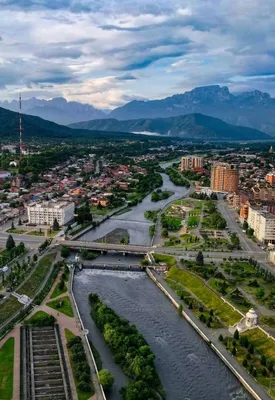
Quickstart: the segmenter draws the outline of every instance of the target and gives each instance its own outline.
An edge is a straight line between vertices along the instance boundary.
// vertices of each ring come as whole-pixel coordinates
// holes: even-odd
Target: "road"
[[[238,234],[242,248],[247,251],[252,251],[259,252],[259,246],[254,242],[246,236],[246,234],[242,231],[242,227],[241,224],[236,222],[236,219],[238,219],[238,215],[236,211],[228,207],[227,203],[223,200],[222,200],[218,202],[218,209],[224,218],[226,219],[228,228],[231,232],[235,232]]]
[[[36,247],[45,240],[45,237],[43,236],[23,235],[16,234],[12,234],[13,237],[16,243],[24,242],[26,246],[32,248]],[[9,233],[5,232],[0,232],[0,248],[5,248],[6,242],[9,235]]]

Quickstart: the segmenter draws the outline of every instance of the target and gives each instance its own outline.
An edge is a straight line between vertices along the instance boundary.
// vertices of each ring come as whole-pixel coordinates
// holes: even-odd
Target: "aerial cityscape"
[[[0,400],[275,400],[275,145],[274,28],[275,3],[270,0],[262,3],[258,0],[172,2],[140,0],[103,1],[69,0],[65,1],[0,0],[1,29],[0,92]]]

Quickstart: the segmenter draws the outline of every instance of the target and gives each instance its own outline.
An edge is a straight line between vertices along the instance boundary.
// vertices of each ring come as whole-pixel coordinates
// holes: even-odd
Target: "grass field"
[[[13,397],[13,379],[14,357],[14,338],[9,338],[0,349],[0,400],[11,400]]]
[[[54,290],[51,296],[49,297],[52,299],[56,298],[57,297],[66,292],[67,292],[67,287],[65,283],[63,290],[62,288],[62,291],[59,287],[59,281],[56,285]]]
[[[38,311],[28,319],[26,321],[31,324],[36,321],[42,319],[46,317],[49,317],[49,314],[43,311]]]
[[[236,311],[229,305],[222,300],[219,295],[215,293],[209,288],[198,278],[192,274],[187,271],[179,269],[173,266],[168,272],[167,277],[171,279],[180,283],[192,292],[208,309],[212,309],[215,315],[221,319],[227,326],[233,325],[241,319],[242,315]]]
[[[48,306],[54,309],[59,312],[60,312],[70,317],[73,317],[73,312],[69,297],[67,296],[65,296],[61,298],[47,303],[47,307]]]
[[[153,256],[156,262],[159,263],[166,263],[168,266],[169,267],[175,266],[176,265],[176,261],[174,257],[169,255],[160,254],[156,253],[154,253]]]
[[[15,297],[11,296],[9,296],[9,298],[4,301],[4,302],[0,304],[0,324],[1,324],[13,315],[18,310],[23,308],[23,304],[19,303],[17,299]]]
[[[77,365],[78,363],[73,361],[72,357],[72,353],[70,349],[68,347],[68,351],[69,357],[74,379],[77,391],[78,400],[86,400],[90,399],[93,396],[94,392],[95,391],[85,392],[79,390],[78,386],[79,382],[76,376],[77,370]],[[65,328],[65,331],[66,341],[69,342],[69,340],[75,337],[75,336],[69,329]]]
[[[189,216],[188,219],[187,223],[189,228],[192,227],[197,227],[199,223],[200,218],[198,217],[200,216]]]
[[[51,268],[53,262],[56,256],[56,253],[52,253],[43,257],[39,262],[37,266],[32,274],[29,278],[17,292],[20,294],[24,294],[31,298],[35,297],[34,296],[37,292],[47,275]]]
[[[258,328],[244,332],[243,336],[247,336],[249,340],[249,342],[253,344],[257,352],[264,355],[275,363],[275,341],[271,338],[270,338],[263,332]]]
[[[272,328],[275,328],[275,317],[271,316],[262,316],[260,319],[261,322],[268,326]]]

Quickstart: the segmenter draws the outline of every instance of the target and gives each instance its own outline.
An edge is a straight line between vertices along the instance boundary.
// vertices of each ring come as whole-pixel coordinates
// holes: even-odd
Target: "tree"
[[[246,230],[247,230],[249,226],[248,225],[247,221],[244,221],[243,225],[243,229]]]
[[[252,343],[250,343],[248,347],[248,352],[251,354],[255,353],[254,352],[254,347]]]
[[[199,251],[196,258],[196,264],[199,266],[203,266],[204,264],[204,257],[202,252],[200,251]]]
[[[14,230],[15,229],[14,222],[15,221],[12,221],[11,226],[11,230]]]
[[[62,246],[61,251],[61,256],[64,258],[68,257],[70,253],[70,251],[68,247],[66,246]]]
[[[112,386],[114,382],[114,377],[108,370],[104,370],[104,369],[99,371],[99,381],[101,385],[102,385],[105,390],[107,389],[107,390],[111,389]]]
[[[261,365],[265,366],[266,364],[266,359],[265,355],[262,355],[261,358],[260,363],[261,361]]]
[[[234,333],[234,338],[235,340],[239,340],[239,331],[236,329]]]
[[[21,218],[19,218],[18,225],[21,226],[22,226],[22,222]]]
[[[219,341],[221,341],[221,343],[224,339],[222,334],[220,334],[219,337]]]
[[[53,224],[53,229],[54,231],[58,231],[60,228],[59,224],[56,218],[55,217]]]
[[[245,358],[242,363],[245,368],[248,366],[248,362],[246,358]]]
[[[15,242],[12,236],[13,235],[9,235],[7,240],[6,243],[6,249],[10,251],[11,250],[16,247]]]
[[[34,254],[33,257],[33,261],[36,262],[38,258],[37,254]]]
[[[236,347],[233,347],[232,351],[232,355],[235,356],[236,354]]]

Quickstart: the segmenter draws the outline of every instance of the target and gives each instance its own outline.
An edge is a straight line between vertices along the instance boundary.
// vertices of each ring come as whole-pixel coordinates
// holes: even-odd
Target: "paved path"
[[[190,318],[208,338],[220,352],[229,362],[235,369],[245,380],[249,385],[258,395],[262,400],[272,400],[267,393],[253,378],[226,349],[223,345],[218,339],[221,332],[225,336],[231,336],[227,329],[221,329],[211,330],[205,327],[201,322],[183,303],[183,308],[185,312]],[[156,278],[174,299],[178,304],[182,302],[175,293],[163,279],[159,275],[154,273],[154,275]]]

